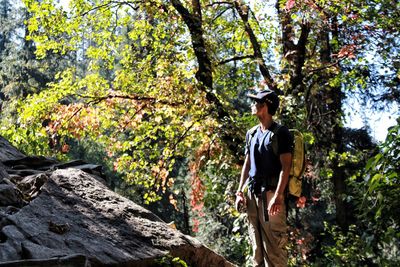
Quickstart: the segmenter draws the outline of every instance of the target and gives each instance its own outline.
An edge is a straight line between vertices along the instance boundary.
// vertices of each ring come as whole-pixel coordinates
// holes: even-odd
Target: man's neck
[[[273,123],[273,119],[272,116],[264,116],[266,117],[259,118],[261,129],[263,131],[264,131],[270,128]]]

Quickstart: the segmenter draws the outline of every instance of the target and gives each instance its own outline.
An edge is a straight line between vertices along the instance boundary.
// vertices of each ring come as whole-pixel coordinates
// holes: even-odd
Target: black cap
[[[247,96],[252,99],[258,102],[262,103],[266,102],[268,106],[268,110],[271,115],[274,115],[279,106],[279,98],[277,94],[273,91],[269,89],[265,89],[265,90],[260,91],[256,94],[248,94]]]

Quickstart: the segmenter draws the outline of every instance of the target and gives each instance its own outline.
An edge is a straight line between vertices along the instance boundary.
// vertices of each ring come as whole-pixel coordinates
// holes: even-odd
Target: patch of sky
[[[396,119],[400,117],[399,106],[396,104],[392,104],[384,110],[377,111],[369,104],[360,103],[356,98],[352,97],[347,99],[344,106],[345,118],[345,122],[344,126],[350,128],[357,129],[367,127],[370,131],[371,136],[378,142],[382,142],[385,140],[389,127],[396,125]]]

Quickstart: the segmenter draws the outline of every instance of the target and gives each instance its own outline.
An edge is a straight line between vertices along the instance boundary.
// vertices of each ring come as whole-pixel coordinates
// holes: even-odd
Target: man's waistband
[[[250,176],[250,181],[254,181],[261,184],[266,185],[271,184],[271,182],[275,182],[277,183],[279,179],[279,175],[275,176]]]
[[[262,195],[260,194],[267,191],[275,191],[277,186],[276,184],[270,184],[271,180],[272,181],[274,180],[272,179],[260,177],[250,177],[249,184],[249,186],[250,192],[258,196]]]

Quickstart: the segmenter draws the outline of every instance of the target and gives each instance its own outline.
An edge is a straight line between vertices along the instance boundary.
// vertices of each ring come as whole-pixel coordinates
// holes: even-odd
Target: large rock
[[[171,228],[155,215],[142,207],[110,190],[101,181],[98,177],[78,169],[69,168],[54,170],[48,169],[44,172],[27,176],[13,176],[11,180],[17,187],[13,186],[9,179],[5,178],[0,189],[8,193],[0,206],[0,266],[157,266],[156,262],[164,257],[179,257],[191,266],[232,266],[232,264],[191,237]],[[10,161],[6,167],[11,170]]]
[[[7,160],[12,160],[19,159],[25,157],[25,155],[19,151],[8,142],[9,141],[0,136],[0,161],[3,162]]]

